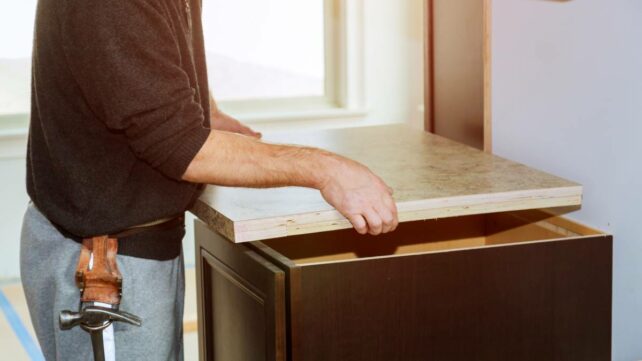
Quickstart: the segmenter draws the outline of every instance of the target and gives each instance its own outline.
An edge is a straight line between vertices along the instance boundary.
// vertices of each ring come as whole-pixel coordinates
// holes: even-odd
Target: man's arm
[[[374,235],[394,230],[398,224],[396,207],[389,187],[366,167],[356,162],[329,152],[315,148],[268,144],[253,138],[218,130],[212,130],[208,139],[189,165],[183,176],[184,180],[197,183],[206,183],[226,186],[255,187],[299,186],[319,189],[324,199],[349,220],[357,231],[362,234],[369,233]]]

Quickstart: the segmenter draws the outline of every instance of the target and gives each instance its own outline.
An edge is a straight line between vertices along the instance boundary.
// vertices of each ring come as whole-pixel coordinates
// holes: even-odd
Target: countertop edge
[[[397,203],[399,218],[400,222],[405,222],[479,214],[536,209],[580,206],[582,202],[583,187],[579,184],[570,186],[483,194],[467,195]],[[214,230],[218,232],[234,243],[242,243],[298,235],[324,232],[350,228],[350,224],[341,214],[334,210],[285,215],[259,219],[238,220],[234,221],[213,209],[199,199],[190,211]]]

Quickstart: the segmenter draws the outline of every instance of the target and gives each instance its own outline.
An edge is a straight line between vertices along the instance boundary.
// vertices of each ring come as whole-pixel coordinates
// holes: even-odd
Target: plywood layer
[[[401,222],[466,215],[541,208],[581,205],[582,187],[575,183],[431,134],[402,125],[388,125],[371,127],[266,135],[265,141],[306,145],[327,149],[364,163],[393,188]],[[236,243],[349,228],[349,222],[328,204],[323,199],[317,190],[295,187],[268,189],[254,189],[208,186],[191,211],[212,228]]]

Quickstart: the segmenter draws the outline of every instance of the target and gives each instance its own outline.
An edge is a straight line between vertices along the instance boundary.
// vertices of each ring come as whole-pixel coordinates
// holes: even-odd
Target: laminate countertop
[[[314,131],[299,131],[265,135],[264,140],[268,142],[307,145],[326,149],[356,160],[366,165],[382,178],[394,191],[400,222],[529,209],[580,206],[582,198],[581,185],[500,157],[492,155],[438,136],[400,124],[355,128]],[[318,190],[296,187],[260,189],[208,186],[190,210],[211,228],[236,243],[349,228],[351,224],[327,203],[323,200]]]

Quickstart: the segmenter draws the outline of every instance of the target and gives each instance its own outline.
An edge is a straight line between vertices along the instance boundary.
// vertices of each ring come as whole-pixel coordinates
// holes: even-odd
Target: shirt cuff
[[[210,134],[211,130],[200,125],[187,133],[183,138],[179,145],[172,154],[159,168],[159,170],[169,177],[181,181],[183,176],[189,165],[203,146]]]

